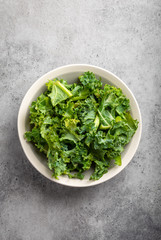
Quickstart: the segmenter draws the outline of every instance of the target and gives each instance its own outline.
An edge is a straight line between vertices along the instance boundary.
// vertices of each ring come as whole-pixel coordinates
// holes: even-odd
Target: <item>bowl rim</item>
[[[117,76],[108,70],[105,69],[94,65],[88,64],[84,64],[80,63],[82,64],[70,64],[58,67],[46,73],[37,79],[30,87],[23,98],[19,108],[17,122],[17,126],[18,134],[21,145],[22,148],[27,158],[34,168],[42,175],[51,181],[65,186],[72,187],[88,187],[98,185],[112,178],[117,175],[130,163],[136,152],[138,148],[140,142],[142,131],[142,119],[140,109],[137,101],[134,95],[127,85]],[[52,179],[46,174],[42,173],[37,165],[32,161],[31,160],[29,155],[25,147],[25,145],[23,141],[23,135],[21,131],[20,125],[22,112],[23,112],[23,106],[26,99],[28,95],[31,91],[38,83],[42,79],[43,79],[47,76],[54,73],[55,72],[67,69],[73,67],[78,68],[80,67],[84,67],[96,69],[106,73],[110,75],[119,81],[128,91],[132,97],[135,104],[137,108],[139,119],[139,128],[137,129],[138,133],[138,138],[136,144],[135,144],[133,153],[130,158],[128,162],[121,169],[121,166],[119,166],[119,170],[111,176],[106,179],[100,179],[96,181],[92,181],[91,184],[87,184],[75,185],[64,182],[61,182],[53,177]],[[81,179],[80,182],[81,180],[83,184],[83,182]]]

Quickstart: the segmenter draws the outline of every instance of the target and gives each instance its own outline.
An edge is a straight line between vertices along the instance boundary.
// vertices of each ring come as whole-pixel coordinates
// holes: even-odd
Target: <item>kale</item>
[[[65,80],[53,79],[46,84],[47,88],[46,92],[42,94],[34,101],[30,107],[30,118],[31,130],[25,133],[26,140],[33,143],[38,149],[46,155],[49,169],[53,171],[53,175],[57,180],[59,176],[66,174],[70,178],[76,178],[83,179],[84,175],[84,171],[88,170],[92,168],[93,172],[89,179],[94,180],[98,180],[106,173],[114,160],[116,165],[121,165],[121,154],[124,150],[125,146],[129,143],[132,137],[136,131],[138,126],[138,121],[133,119],[130,113],[130,102],[122,92],[122,90],[113,86],[106,84],[103,88],[101,79],[97,79],[93,72],[86,72],[79,77],[80,82],[69,85]]]

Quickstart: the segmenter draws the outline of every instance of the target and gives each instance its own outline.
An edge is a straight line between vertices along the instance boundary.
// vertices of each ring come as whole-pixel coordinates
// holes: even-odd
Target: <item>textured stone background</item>
[[[1,66],[0,97],[0,202],[0,240],[7,240],[84,240],[88,239],[97,240],[157,240],[161,239],[161,103],[161,0],[134,0],[130,1],[96,0],[50,0],[46,1],[40,0],[29,1],[7,0],[1,2],[1,28],[0,32],[1,40],[1,52],[0,56]],[[141,109],[143,121],[143,130],[142,139],[138,150],[132,161],[120,174],[109,181],[98,186],[84,189],[75,189],[61,186],[46,179],[37,172],[28,161],[21,148],[17,133],[17,116],[19,107],[23,97],[30,86],[43,74],[59,66],[73,63],[89,63],[108,69],[120,77],[130,87],[137,99]]]

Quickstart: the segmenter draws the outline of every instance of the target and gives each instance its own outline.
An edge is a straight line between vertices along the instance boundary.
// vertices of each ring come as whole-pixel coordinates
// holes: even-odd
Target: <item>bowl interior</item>
[[[132,93],[126,85],[117,77],[113,74],[103,69],[94,66],[88,65],[69,65],[56,69],[46,74],[36,81],[31,87],[26,94],[24,98],[20,107],[18,118],[18,131],[21,144],[24,151],[27,157],[34,167],[42,174],[46,177],[51,180],[59,183],[65,185],[77,187],[83,187],[95,185],[105,181],[111,178],[120,172],[130,161],[134,155],[137,149],[140,140],[141,132],[141,116],[139,108],[135,98]],[[108,84],[113,85],[122,89],[123,93],[130,99],[131,110],[131,114],[133,118],[139,120],[139,125],[137,131],[128,145],[127,144],[124,151],[122,154],[122,166],[115,166],[108,171],[100,180],[94,181],[88,180],[91,174],[91,170],[87,171],[83,180],[75,179],[70,179],[66,176],[61,176],[58,181],[52,177],[52,172],[48,168],[45,156],[40,153],[32,144],[27,142],[24,138],[24,133],[30,129],[29,120],[29,106],[31,105],[32,101],[36,100],[39,95],[44,92],[46,88],[45,83],[50,79],[57,78],[61,79],[62,78],[66,80],[70,83],[78,82],[78,76],[79,76],[86,71],[91,71],[95,73],[96,77],[101,77],[103,84]]]

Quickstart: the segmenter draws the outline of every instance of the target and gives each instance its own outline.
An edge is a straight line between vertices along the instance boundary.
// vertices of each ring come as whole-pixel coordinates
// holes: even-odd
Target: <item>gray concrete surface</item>
[[[69,0],[50,0],[46,1],[40,0],[28,1],[6,0],[1,2],[1,52],[0,56],[1,66],[0,97],[0,221],[0,240],[88,240],[157,240],[161,239],[161,66],[161,0],[126,0],[122,1],[110,0]],[[30,86],[43,74],[57,67],[71,63],[87,63],[97,65],[113,72],[121,78],[131,88],[137,99],[141,109],[143,121],[143,130],[142,139],[138,151],[129,165],[120,174],[109,181],[98,186],[84,189],[75,189],[61,186],[46,179],[37,172],[28,161],[21,148],[18,137],[16,128],[18,110],[23,97]]]

